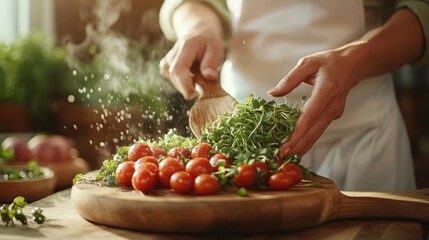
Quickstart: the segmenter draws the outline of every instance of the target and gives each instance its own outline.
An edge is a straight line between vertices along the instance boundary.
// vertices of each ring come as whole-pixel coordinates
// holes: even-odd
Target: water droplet
[[[75,99],[74,95],[69,95],[67,99],[67,100],[69,103],[73,103],[75,100]]]

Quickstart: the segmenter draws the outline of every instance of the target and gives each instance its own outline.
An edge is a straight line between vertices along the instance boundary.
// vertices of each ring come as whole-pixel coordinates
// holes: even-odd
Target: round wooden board
[[[198,233],[204,232],[231,233],[269,232],[317,225],[322,222],[330,212],[335,196],[332,191],[338,192],[332,183],[323,178],[318,180],[325,181],[321,187],[295,186],[286,191],[251,191],[248,197],[241,197],[234,191],[223,191],[215,195],[206,196],[186,195],[180,195],[166,189],[155,190],[146,195],[128,188],[100,186],[95,183],[79,183],[73,186],[71,196],[72,202],[78,213],[87,220],[97,223],[121,228],[145,231],[163,232]],[[92,178],[97,173],[91,172],[85,176]]]

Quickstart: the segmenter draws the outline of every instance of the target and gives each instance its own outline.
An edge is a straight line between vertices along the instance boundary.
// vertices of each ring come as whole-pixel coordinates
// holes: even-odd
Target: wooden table
[[[27,239],[77,239],[81,240],[88,239],[102,239],[106,240],[111,239],[224,239],[331,239],[426,239],[427,226],[422,223],[414,221],[399,219],[351,219],[330,221],[315,227],[284,232],[252,235],[184,235],[153,233],[132,231],[105,226],[89,222],[82,218],[74,209],[70,197],[70,189],[66,189],[35,202],[26,207],[25,212],[28,216],[33,207],[39,207],[43,209],[46,217],[49,218],[49,222],[39,225],[30,220],[28,226],[23,226],[18,222],[15,226],[9,227],[0,226],[0,239],[16,240]]]

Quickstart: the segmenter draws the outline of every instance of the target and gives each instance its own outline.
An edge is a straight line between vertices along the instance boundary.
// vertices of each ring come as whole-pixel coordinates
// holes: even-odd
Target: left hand
[[[298,64],[278,83],[276,87],[267,92],[272,96],[283,96],[290,92],[303,82],[314,86],[310,97],[303,107],[301,115],[297,121],[295,128],[289,140],[280,146],[279,157],[295,155],[302,156],[309,150],[322,134],[331,122],[341,116],[344,110],[346,98],[349,91],[358,81],[359,77],[358,67],[350,59],[345,49],[336,49],[307,56],[299,60]]]

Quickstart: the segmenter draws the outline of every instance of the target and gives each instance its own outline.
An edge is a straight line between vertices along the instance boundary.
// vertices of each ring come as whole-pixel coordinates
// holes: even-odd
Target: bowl
[[[81,158],[76,158],[70,161],[54,163],[50,163],[46,165],[42,165],[52,170],[55,174],[56,178],[56,190],[60,190],[72,187],[73,183],[73,180],[76,175],[81,173],[85,173],[89,171],[89,167],[87,163]]]
[[[12,203],[14,199],[18,196],[23,196],[27,202],[33,202],[49,195],[54,192],[56,180],[54,172],[50,169],[46,167],[40,167],[44,175],[42,176],[29,179],[21,180],[0,180],[0,202],[8,204]],[[18,165],[16,166],[8,166],[5,168],[16,168],[27,169],[27,166],[22,166]]]

